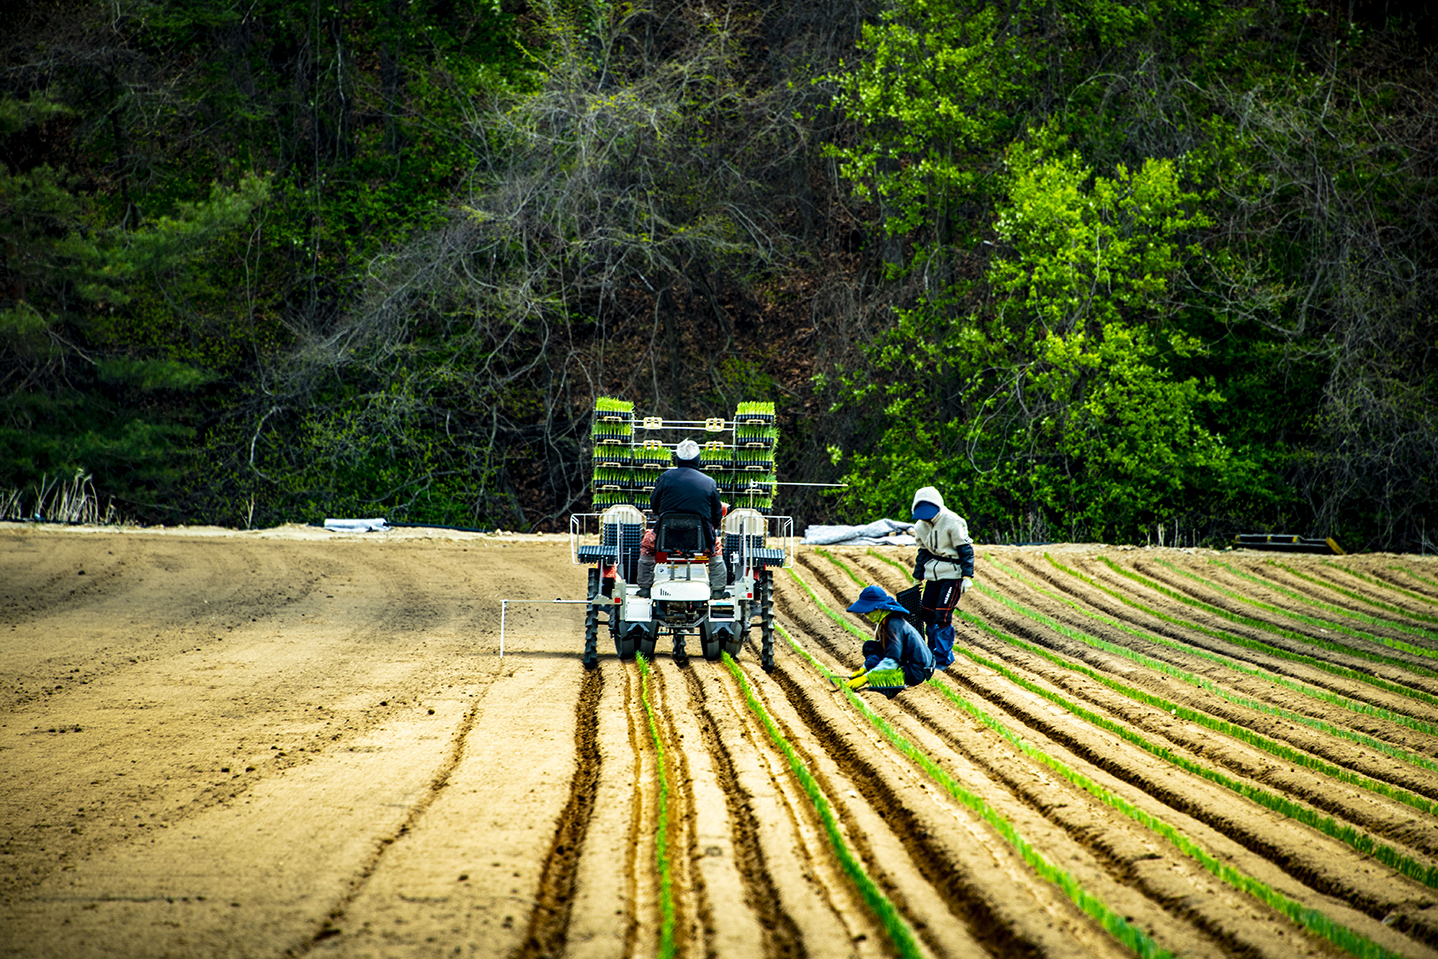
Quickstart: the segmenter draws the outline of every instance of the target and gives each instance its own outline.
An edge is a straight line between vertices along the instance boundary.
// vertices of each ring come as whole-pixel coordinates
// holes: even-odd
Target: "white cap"
[[[697,460],[700,456],[700,449],[697,443],[691,439],[685,439],[679,443],[675,450],[674,455],[677,461],[690,461]]]

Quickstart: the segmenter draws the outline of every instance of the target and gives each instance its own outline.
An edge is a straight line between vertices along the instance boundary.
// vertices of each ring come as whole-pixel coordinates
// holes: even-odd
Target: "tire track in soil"
[[[1249,804],[1205,782],[1167,783],[1150,774],[1147,756],[1125,759],[1134,749],[1121,742],[1099,743],[1103,737],[1083,727],[1076,733],[1044,718],[1042,704],[1031,708],[1020,703],[1021,694],[1005,695],[1006,687],[976,679],[955,667],[945,674],[978,699],[990,701],[1028,729],[1038,732],[1083,761],[1142,791],[1182,815],[1204,825],[1257,854],[1319,894],[1356,907],[1372,919],[1380,920],[1428,945],[1438,940],[1438,925],[1426,917],[1426,909],[1434,903],[1433,892],[1344,847],[1320,849],[1312,843],[1339,845],[1302,827],[1274,829],[1269,812],[1254,808],[1247,817],[1236,813]],[[1403,835],[1402,823],[1415,823],[1406,807],[1375,824],[1371,815],[1359,815],[1366,826],[1384,825],[1380,833],[1395,832],[1388,820],[1398,821],[1399,839],[1416,837]],[[979,643],[987,652],[1013,660],[1029,659],[1018,653],[1008,655],[991,647],[997,645],[979,638]],[[926,719],[925,723],[946,739],[953,740],[947,724]],[[1230,921],[1202,923],[1214,933],[1231,927]],[[1341,786],[1323,790],[1332,798],[1344,795]],[[1198,746],[1200,754],[1206,753],[1205,744],[1175,741],[1178,745]],[[1259,761],[1256,766],[1271,773],[1271,763]],[[1303,798],[1314,799],[1311,789],[1299,789]],[[1333,803],[1318,802],[1326,811],[1343,813],[1329,807]],[[1089,698],[1089,702],[1102,710],[1105,704]],[[1027,789],[1021,780],[1014,784],[1016,789]],[[1382,869],[1383,876],[1373,876],[1373,869]],[[1067,690],[1081,697],[1079,689]]]
[[[733,860],[743,886],[745,903],[754,914],[759,926],[763,955],[768,959],[800,959],[807,956],[802,936],[795,921],[782,907],[779,892],[768,869],[759,836],[760,826],[753,811],[752,798],[740,782],[730,750],[719,733],[720,721],[711,704],[706,685],[712,685],[712,680],[701,681],[697,670],[685,670],[685,678],[692,700],[705,718],[700,727],[704,747],[710,756],[718,787],[723,795],[729,824]]]
[[[395,833],[380,840],[370,859],[350,883],[349,889],[327,913],[318,931],[311,938],[282,951],[285,956],[303,957],[325,941],[342,933],[338,924],[352,904],[357,900],[380,865],[386,852],[396,843],[414,829],[437,798],[464,757],[470,735],[488,689],[487,685],[474,696],[454,737],[454,744],[448,757],[436,773],[424,795],[410,810],[403,822]]]
[[[586,671],[575,711],[576,766],[568,800],[557,822],[555,836],[543,868],[525,941],[514,954],[515,959],[537,959],[563,954],[576,884],[577,871],[591,819],[602,766],[598,740],[598,708],[603,690],[603,674],[596,669]]]
[[[633,832],[635,795],[639,784],[639,746],[635,738],[629,703],[630,691],[629,676],[634,664],[601,658],[598,670],[605,674],[603,692],[597,705],[596,724],[601,763],[586,841],[575,870],[575,894],[568,921],[565,955],[570,959],[603,959],[632,953],[625,945],[632,926],[636,837]]]
[[[1135,609],[1060,572],[1021,555],[1008,557],[1018,568],[1043,584],[1090,608],[1134,627],[1334,692],[1353,700],[1438,725],[1438,710],[1411,698],[1356,680],[1333,674],[1311,665],[1293,662],[1201,632],[1199,626],[1222,632],[1240,639],[1261,642],[1289,652],[1298,652],[1321,660],[1314,649],[1290,649],[1283,639],[1194,610],[1159,594],[1145,595],[1141,599],[1144,604],[1180,622],[1169,623]],[[1369,669],[1350,667],[1359,672],[1372,675]]]

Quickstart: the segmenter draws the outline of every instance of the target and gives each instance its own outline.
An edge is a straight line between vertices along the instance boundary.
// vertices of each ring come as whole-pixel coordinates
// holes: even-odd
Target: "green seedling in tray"
[[[753,424],[761,425],[774,423],[775,415],[773,402],[747,401],[739,403],[734,415],[735,426]]]
[[[622,422],[633,421],[633,402],[607,397],[597,397],[595,404],[595,419]]]

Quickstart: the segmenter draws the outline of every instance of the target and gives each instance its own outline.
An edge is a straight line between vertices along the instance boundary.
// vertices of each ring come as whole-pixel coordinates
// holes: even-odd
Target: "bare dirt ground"
[[[581,599],[585,581],[563,538],[410,530],[348,535],[315,530],[73,530],[1,525],[0,546],[0,955],[22,957],[417,956],[660,956],[790,957],[899,955],[899,949],[843,867],[819,813],[734,676],[721,664],[658,655],[649,679],[602,644],[598,670],[580,668],[582,605],[511,604],[499,658],[501,599]],[[979,549],[979,585],[960,605],[959,658],[937,682],[865,703],[974,801],[959,801],[832,687],[815,664],[845,674],[859,663],[858,638],[834,619],[866,581],[901,590],[909,577],[869,549],[800,550],[794,570],[775,577],[781,638],[770,674],[747,646],[738,669],[832,809],[838,831],[926,956],[1121,957],[1135,954],[1025,858],[1026,849],[1060,868],[1091,898],[1175,956],[1438,955],[1438,558],[1375,556],[1333,558],[1072,546]],[[662,806],[670,853],[664,873],[655,864]]]

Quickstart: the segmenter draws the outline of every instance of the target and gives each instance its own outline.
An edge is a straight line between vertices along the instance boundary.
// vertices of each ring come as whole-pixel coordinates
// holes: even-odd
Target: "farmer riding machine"
[[[777,433],[773,403],[742,402],[731,418],[684,421],[635,416],[632,403],[600,397],[593,419],[593,512],[571,515],[572,561],[589,567],[583,665],[592,669],[597,665],[599,627],[604,623],[620,659],[654,655],[663,635],[672,637],[674,658],[686,659],[686,638],[696,636],[705,659],[719,660],[724,653],[737,657],[750,630],[759,630],[762,668],[773,668],[773,569],[793,563],[793,518],[771,514],[777,484],[773,467]],[[684,436],[703,431],[699,468],[714,479],[729,507],[714,540],[727,565],[727,583],[721,591],[710,591],[706,537],[698,527],[708,519],[687,513],[648,514],[651,494],[661,474],[671,466],[672,452]],[[638,584],[641,544],[648,528],[654,527],[655,575],[647,596]]]

